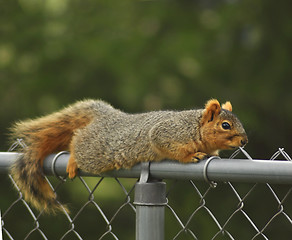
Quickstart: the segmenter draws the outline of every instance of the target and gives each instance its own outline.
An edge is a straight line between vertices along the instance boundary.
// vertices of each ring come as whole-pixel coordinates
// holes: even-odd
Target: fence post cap
[[[157,181],[155,182],[149,182],[143,183],[137,182],[135,186],[135,190],[134,203],[135,205],[154,206],[162,206],[167,204],[166,193],[166,183],[164,182]]]

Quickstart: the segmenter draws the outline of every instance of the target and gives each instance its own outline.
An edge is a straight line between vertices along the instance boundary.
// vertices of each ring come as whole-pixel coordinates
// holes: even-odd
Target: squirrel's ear
[[[208,101],[205,106],[205,109],[203,110],[202,123],[203,125],[206,122],[214,121],[212,120],[219,115],[221,110],[220,104],[217,99],[212,99]]]
[[[232,112],[232,106],[230,102],[228,100],[226,103],[222,105],[222,109],[228,110],[228,111]]]

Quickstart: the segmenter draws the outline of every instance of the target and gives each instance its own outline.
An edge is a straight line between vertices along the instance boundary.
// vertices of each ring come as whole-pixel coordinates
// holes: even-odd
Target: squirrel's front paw
[[[209,156],[205,153],[201,152],[196,152],[196,153],[189,155],[186,157],[180,160],[180,162],[186,163],[190,163],[191,162],[195,163],[199,162],[199,161],[204,159],[208,157]]]
[[[205,153],[201,152],[196,152],[196,153],[192,155],[192,160],[191,158],[192,162],[196,162],[195,163],[200,161],[201,160],[202,160],[208,157],[209,156]]]

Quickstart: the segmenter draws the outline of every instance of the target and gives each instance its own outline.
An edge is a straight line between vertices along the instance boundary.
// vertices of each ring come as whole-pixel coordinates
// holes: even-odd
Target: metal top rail
[[[176,161],[167,160],[160,162],[151,162],[150,167],[150,176],[154,178],[163,179],[200,180],[220,182],[253,182],[279,184],[292,184],[292,162],[288,161],[274,160],[231,159],[221,159],[216,157],[212,157],[197,163],[182,164]],[[46,175],[66,176],[66,167],[70,154],[67,153],[49,155],[44,162],[44,171]],[[98,176],[109,177],[132,178],[139,178],[141,171],[141,164],[138,164],[130,169],[123,169],[106,172],[99,175],[95,175],[81,171],[79,173],[80,176]],[[0,152],[0,173],[7,173],[10,167],[14,162],[20,153]]]

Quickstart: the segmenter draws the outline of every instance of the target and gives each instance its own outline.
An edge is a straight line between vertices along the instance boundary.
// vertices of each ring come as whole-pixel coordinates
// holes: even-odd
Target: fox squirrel
[[[233,113],[231,103],[227,102],[221,106],[216,99],[211,99],[206,104],[204,109],[179,111],[158,111],[136,114],[128,114],[114,108],[110,105],[100,100],[87,100],[78,102],[56,113],[33,120],[15,123],[11,130],[12,138],[22,138],[27,146],[21,151],[23,152],[12,167],[11,173],[19,188],[24,194],[25,199],[32,203],[37,209],[51,212],[60,209],[54,193],[44,178],[42,168],[45,157],[49,154],[63,150],[70,150],[70,156],[67,167],[69,178],[75,178],[78,168],[96,174],[110,170],[124,168],[130,168],[137,163],[145,161],[160,161],[164,159],[172,159],[184,163],[196,162],[209,156],[216,155],[223,149],[230,149],[245,145],[248,141],[245,131],[241,123]]]

